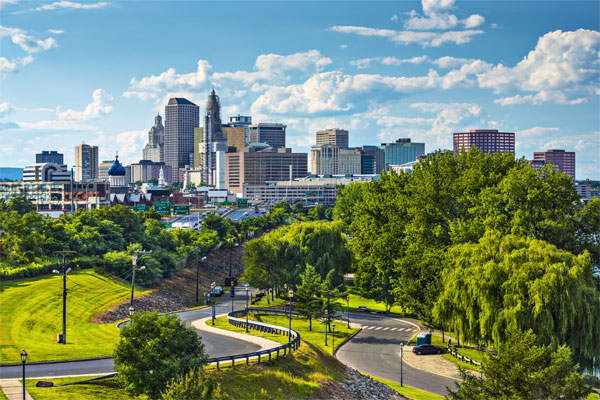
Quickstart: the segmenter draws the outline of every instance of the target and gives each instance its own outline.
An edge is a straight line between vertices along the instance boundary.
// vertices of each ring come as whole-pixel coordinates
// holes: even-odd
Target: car
[[[222,295],[223,293],[223,288],[221,286],[217,286],[211,290],[211,296],[217,296],[217,297]]]
[[[427,354],[442,354],[444,351],[444,349],[430,344],[421,344],[423,345],[415,346],[412,350],[412,352],[418,355]]]
[[[363,305],[357,307],[357,311],[362,312],[368,312],[371,310],[365,306],[361,306]]]

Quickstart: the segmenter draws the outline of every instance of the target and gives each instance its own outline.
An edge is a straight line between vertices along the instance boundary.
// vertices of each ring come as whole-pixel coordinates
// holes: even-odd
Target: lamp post
[[[400,385],[403,386],[403,348],[405,344],[404,341],[401,341],[400,346],[401,353],[400,374]]]
[[[211,294],[213,298],[212,303],[212,324],[214,327],[215,323],[215,307],[216,299],[214,298],[215,296],[214,289],[216,286],[216,282],[212,282],[211,285],[211,292],[209,295],[209,302]]]
[[[130,324],[133,325],[133,315],[135,311],[135,308],[132,306],[130,306],[129,309],[130,320]]]
[[[326,348],[327,346],[327,336],[328,318],[328,310],[325,310],[325,343]]]
[[[350,326],[350,322],[349,307],[349,302],[350,296],[348,295],[346,296],[347,300],[347,327],[349,330]]]
[[[199,270],[198,251],[198,247],[196,247],[196,294],[195,298],[197,305],[199,301]],[[205,256],[203,257],[202,257],[201,261],[205,261],[207,257]]]
[[[249,309],[248,302],[248,297],[249,285],[250,284],[246,283],[243,285],[245,286],[246,294],[246,321],[245,332],[248,333],[249,333],[248,326],[248,313]]]
[[[153,251],[152,250],[148,251],[143,251],[137,250],[132,256],[132,276],[131,291],[131,295],[130,306],[133,306],[134,295],[135,275],[136,270],[143,270],[147,267],[143,266],[137,269],[137,262],[141,260],[145,255],[149,254]],[[139,257],[138,254],[143,254]]]
[[[67,295],[66,278],[67,274],[71,271],[71,268],[66,269],[66,257],[68,254],[75,253],[74,251],[56,251],[53,253],[57,254],[62,255],[63,260],[62,264],[63,286],[63,321],[62,325],[63,330],[62,334],[61,339],[58,343],[66,344],[66,303]],[[60,274],[60,272],[55,269],[52,273]]]
[[[23,390],[22,388],[23,394],[23,400],[27,399],[25,394],[26,392],[25,385],[25,366],[27,355],[27,354],[26,350],[22,350],[21,354],[22,368],[22,378]]]
[[[288,294],[289,294],[290,304],[290,312],[289,323],[288,340],[288,344],[291,340],[291,330],[292,312],[292,306],[293,290],[290,290]]]
[[[335,336],[334,338],[335,330],[335,323],[333,323],[332,326],[332,355],[335,350],[334,340]]]
[[[233,244],[233,243],[235,239],[232,237],[230,238],[227,239],[227,240],[229,244],[230,251],[229,252],[229,279],[231,283],[232,277],[232,251],[233,247],[237,247],[240,245],[237,243]]]
[[[286,282],[284,285],[284,291],[287,296],[287,290],[288,286]],[[287,314],[287,304],[284,303],[284,314]]]

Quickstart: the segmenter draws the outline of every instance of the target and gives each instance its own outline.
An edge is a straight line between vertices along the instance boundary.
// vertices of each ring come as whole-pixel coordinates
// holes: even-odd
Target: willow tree
[[[508,330],[513,329],[524,332],[530,329],[535,332],[539,344],[550,345],[555,349],[564,344],[570,346],[577,361],[586,366],[591,366],[600,352],[600,293],[595,287],[590,255],[586,252],[577,256],[540,240],[512,235],[502,236],[497,232],[490,231],[476,244],[465,244],[454,246],[449,250],[446,269],[443,275],[443,289],[434,308],[434,316],[447,327],[451,327],[465,340],[475,343],[498,344],[506,342]]]

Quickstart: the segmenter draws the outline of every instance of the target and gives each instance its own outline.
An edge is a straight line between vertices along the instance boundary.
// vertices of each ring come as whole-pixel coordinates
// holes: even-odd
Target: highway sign
[[[160,223],[163,227],[168,228],[172,228],[172,223],[168,221],[161,221]]]
[[[162,216],[171,215],[171,203],[168,201],[155,201],[154,206],[157,213]]]
[[[150,210],[150,206],[145,204],[138,204],[133,207],[133,211],[136,212],[149,212]]]
[[[189,215],[190,213],[190,209],[189,205],[176,205],[174,206],[173,207],[173,215]]]
[[[248,200],[243,198],[241,198],[237,200],[238,208],[247,208],[248,206]]]

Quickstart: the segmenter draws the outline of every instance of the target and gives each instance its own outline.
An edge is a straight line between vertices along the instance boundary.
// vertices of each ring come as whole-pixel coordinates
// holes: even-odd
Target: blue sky
[[[600,6],[598,1],[468,1],[442,0],[366,2],[350,1],[261,2],[147,1],[34,1],[0,0],[0,166],[23,166],[34,161],[34,154],[42,150],[60,150],[69,165],[74,161],[74,146],[83,142],[100,146],[100,159],[111,159],[117,150],[125,163],[138,162],[156,111],[162,114],[168,97],[187,97],[203,108],[213,84],[221,99],[223,120],[233,114],[252,115],[254,122],[280,122],[288,125],[288,146],[307,153],[318,129],[336,127],[350,130],[350,145],[377,144],[405,137],[426,143],[426,151],[451,147],[452,132],[486,127],[516,133],[517,156],[531,159],[534,151],[558,148],[576,152],[578,179],[600,179]]]

